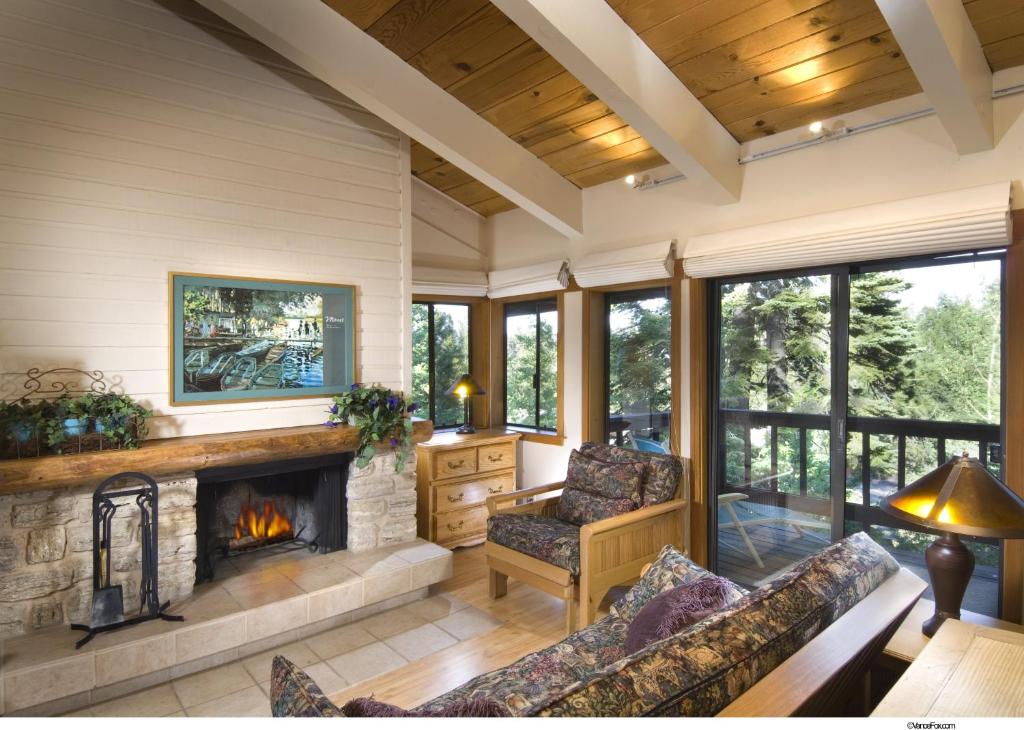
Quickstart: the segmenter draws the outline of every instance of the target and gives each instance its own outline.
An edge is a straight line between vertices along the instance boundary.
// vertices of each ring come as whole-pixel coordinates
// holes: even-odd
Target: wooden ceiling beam
[[[200,0],[201,4],[314,75],[360,105],[469,174],[483,185],[524,209],[564,235],[575,237],[582,233],[583,210],[581,190],[437,85],[336,11],[317,0],[297,0],[285,4],[276,0]]]
[[[725,203],[739,200],[742,183],[742,167],[738,164],[739,144],[727,131],[604,0],[579,0],[569,3],[558,0],[493,0],[498,7],[570,72],[636,130],[666,159],[687,177],[705,185]]]
[[[940,120],[961,155],[993,149],[994,145],[992,90],[992,73],[977,35],[961,2],[950,2],[943,0],[875,0]]]

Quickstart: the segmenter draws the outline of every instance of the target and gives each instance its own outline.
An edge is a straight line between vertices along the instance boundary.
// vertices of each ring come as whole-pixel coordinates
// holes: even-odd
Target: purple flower
[[[350,388],[351,391],[355,391],[359,389],[361,384],[357,383],[353,383]]]
[[[338,424],[334,422],[330,421],[326,421],[325,423],[324,421],[324,426],[330,427],[333,428],[337,426]]]
[[[391,439],[390,437],[390,444],[393,448],[394,447],[398,446],[399,442],[397,438],[392,437]]]
[[[376,407],[378,403],[378,399],[375,397],[368,402],[368,404],[371,409]]]
[[[387,396],[387,405],[390,410],[395,410],[398,406],[399,399],[394,395],[392,394]]]
[[[410,403],[407,409],[409,413],[413,413],[419,409],[419,405],[417,402],[414,402]]]
[[[329,412],[332,414],[337,415],[339,412],[339,407],[336,403],[330,407]]]

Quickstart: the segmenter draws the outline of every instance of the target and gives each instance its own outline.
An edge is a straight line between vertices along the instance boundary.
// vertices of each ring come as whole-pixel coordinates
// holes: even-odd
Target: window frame
[[[491,392],[491,411],[497,417],[491,420],[494,425],[521,434],[523,441],[562,446],[565,440],[564,413],[564,341],[565,337],[564,290],[525,295],[490,300],[492,315],[492,341],[501,345],[492,349],[491,366],[492,387]],[[507,417],[507,339],[506,310],[507,306],[537,302],[554,301],[557,320],[556,347],[556,425],[554,429],[543,429],[536,426],[509,423]]]
[[[436,383],[436,344],[434,334],[434,309],[435,305],[452,306],[465,306],[467,310],[467,364],[469,372],[473,372],[475,339],[474,324],[474,307],[480,300],[471,298],[445,297],[437,296],[433,297],[413,297],[412,305],[428,306],[428,345],[429,401],[427,405],[427,413],[422,416],[433,422],[435,431],[450,431],[460,427],[462,423],[439,425],[435,422],[437,394]]]
[[[707,367],[705,390],[708,398],[706,415],[707,449],[705,456],[707,465],[706,536],[707,563],[712,570],[717,570],[719,536],[717,495],[722,487],[724,451],[720,451],[721,444],[720,393],[720,299],[722,286],[771,279],[823,275],[831,276],[831,345],[830,366],[832,373],[830,413],[826,415],[831,425],[830,484],[832,543],[845,536],[845,522],[850,521],[938,535],[937,531],[900,523],[873,506],[851,503],[846,501],[847,445],[848,428],[859,419],[849,415],[849,390],[848,383],[849,351],[850,282],[853,276],[864,273],[948,265],[960,262],[997,260],[1001,262],[1000,285],[1001,326],[1000,331],[1001,404],[999,428],[1002,447],[1000,472],[1006,474],[1008,321],[1007,316],[1007,268],[1008,250],[1004,248],[983,248],[971,250],[775,271],[709,279],[706,289]],[[1000,554],[997,617],[1003,616],[1006,610],[1006,541],[998,540]]]

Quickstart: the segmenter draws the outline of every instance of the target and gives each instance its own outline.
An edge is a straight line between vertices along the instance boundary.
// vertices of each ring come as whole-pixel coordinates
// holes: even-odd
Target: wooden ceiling
[[[607,0],[615,10],[738,141],[746,141],[919,92],[921,88],[873,0]],[[592,186],[663,164],[665,160],[636,132],[487,0],[322,0],[581,188]],[[963,0],[993,70],[1024,64],[1024,4],[1019,0]],[[420,144],[412,144],[412,170],[417,177],[487,217],[516,206]]]

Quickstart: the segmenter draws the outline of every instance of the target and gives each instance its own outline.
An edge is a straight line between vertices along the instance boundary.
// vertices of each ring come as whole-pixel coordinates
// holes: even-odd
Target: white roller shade
[[[414,295],[435,295],[483,297],[487,295],[488,285],[486,273],[481,271],[465,271],[413,266],[413,275],[412,290]]]
[[[574,263],[573,274],[577,283],[582,287],[604,286],[661,279],[672,276],[675,256],[675,240],[655,243],[587,255]]]
[[[814,266],[950,252],[975,248],[1007,246],[1010,242],[1010,187],[1007,182],[871,205],[694,237],[687,242],[684,257],[684,268],[688,276],[702,278],[776,271]]]
[[[565,259],[528,266],[489,272],[489,297],[499,298],[546,292],[567,288],[569,275],[568,263]]]

